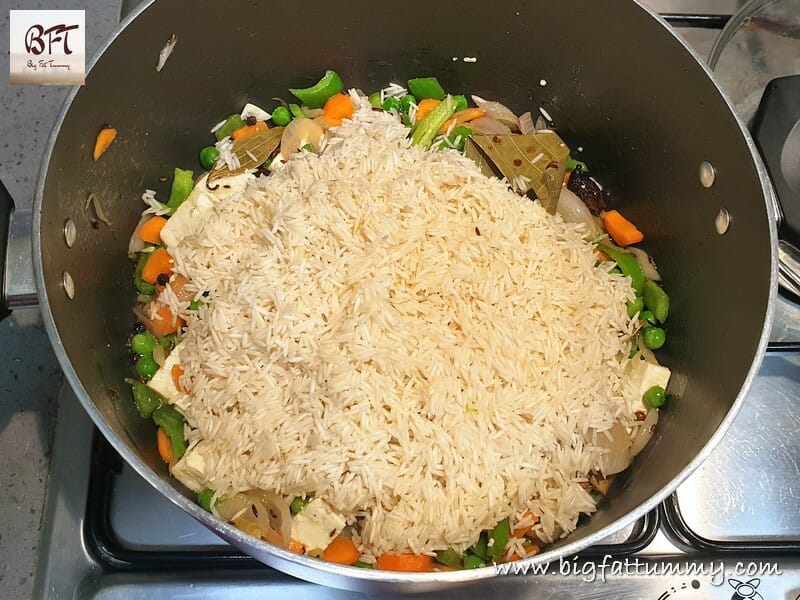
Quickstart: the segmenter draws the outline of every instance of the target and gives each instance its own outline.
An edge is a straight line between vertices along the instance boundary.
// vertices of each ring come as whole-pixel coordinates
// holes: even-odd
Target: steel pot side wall
[[[120,439],[122,453],[142,471],[144,463],[166,480],[167,472],[156,456],[152,425],[137,416],[123,378],[132,374],[124,342],[133,324],[132,264],[126,258],[127,239],[143,207],[138,197],[147,186],[166,199],[173,167],[199,169],[196,152],[210,141],[209,127],[250,100],[270,108],[273,96],[289,97],[286,88],[313,82],[326,67],[338,70],[347,84],[371,91],[388,82],[436,73],[448,90],[501,99],[517,110],[542,106],[553,118],[562,136],[609,189],[618,207],[646,233],[645,248],[655,256],[673,302],[668,342],[660,356],[673,370],[672,399],[665,409],[655,439],[617,484],[595,517],[579,528],[567,542],[584,539],[640,507],[666,486],[698,455],[731,409],[758,353],[772,292],[772,226],[758,172],[739,125],[708,76],[678,41],[643,9],[634,3],[541,2],[495,3],[492,11],[466,10],[463,2],[443,0],[397,11],[375,11],[373,3],[351,2],[322,18],[310,15],[305,5],[248,2],[196,4],[187,0],[161,1],[150,6],[121,33],[96,64],[68,110],[44,174],[38,243],[51,332],[68,376],[80,381],[78,393],[94,418]],[[91,161],[95,133],[108,121],[120,135],[100,161]],[[84,208],[87,195],[95,192],[113,225],[93,228]],[[154,69],[160,47],[174,32],[178,46],[160,74]],[[707,190],[698,183],[698,165],[711,160],[717,171],[716,185]],[[714,217],[723,206],[733,215],[730,230],[722,237],[714,231]],[[65,246],[61,229],[68,218],[77,223],[78,240],[71,250]],[[68,301],[60,284],[63,271],[69,271],[76,284],[76,299]],[[178,483],[167,480],[180,494],[188,494]]]

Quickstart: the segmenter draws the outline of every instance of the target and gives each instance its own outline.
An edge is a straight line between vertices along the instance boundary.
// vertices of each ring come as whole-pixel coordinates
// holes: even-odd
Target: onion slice
[[[529,111],[522,114],[519,118],[519,125],[521,133],[527,135],[536,133],[535,125],[530,111]]]
[[[247,533],[256,537],[264,538],[273,543],[281,541],[286,548],[291,538],[291,516],[288,503],[280,497],[273,493],[258,489],[253,489],[229,496],[215,508],[216,513],[219,518],[233,524]],[[279,533],[279,537],[271,532]]]
[[[562,187],[559,197],[556,213],[560,215],[565,222],[586,224],[588,238],[594,238],[600,235],[600,230],[597,226],[595,221],[588,208],[580,198],[566,187]]]
[[[630,450],[632,443],[631,437],[621,423],[616,421],[609,431],[596,433],[596,445],[609,451],[599,458],[599,469],[604,477],[616,474],[626,469],[630,463]]]
[[[633,435],[633,442],[630,449],[630,458],[632,459],[641,452],[644,447],[649,443],[655,431],[659,416],[659,411],[655,408],[651,408],[648,412],[646,417],[637,427]]]
[[[508,108],[499,102],[486,100],[473,94],[471,97],[478,107],[486,111],[486,116],[496,119],[512,129],[519,130],[520,128],[518,117]]]
[[[133,232],[129,241],[128,250],[129,254],[141,252],[145,248],[145,244],[140,235],[140,230],[144,223],[150,219],[152,215],[146,214],[147,215],[142,215]]]
[[[501,134],[510,134],[511,130],[509,127],[497,119],[488,115],[486,116],[480,117],[469,122],[469,128],[472,129],[475,133],[488,135]]]

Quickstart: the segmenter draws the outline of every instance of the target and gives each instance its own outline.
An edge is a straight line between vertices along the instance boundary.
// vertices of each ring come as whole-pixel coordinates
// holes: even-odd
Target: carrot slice
[[[623,247],[628,245],[637,243],[642,241],[644,236],[641,231],[636,228],[636,226],[616,210],[611,210],[603,213],[602,218],[606,230],[616,243]]]
[[[146,282],[152,284],[156,283],[160,274],[171,274],[174,267],[173,257],[163,248],[157,248],[150,256],[142,271],[142,279]]]
[[[376,563],[377,569],[386,570],[412,572],[423,572],[432,571],[433,567],[433,557],[426,555],[419,555],[408,553],[400,554],[386,553],[377,557]]]
[[[442,126],[439,131],[439,134],[443,134],[447,132],[450,127],[462,124],[484,116],[486,115],[486,111],[482,109],[472,107],[457,112],[449,119]]]
[[[162,427],[158,427],[157,432],[157,444],[158,452],[163,461],[167,463],[172,463],[172,447],[170,439]]]
[[[338,120],[340,124],[342,118],[351,118],[354,113],[354,105],[349,94],[343,93],[332,95],[326,102],[323,109],[323,113],[325,117],[334,121]]]
[[[175,387],[179,391],[187,394],[191,391],[181,385],[181,377],[185,374],[183,369],[180,365],[176,364],[172,367],[171,373]]]
[[[535,515],[531,510],[527,510],[523,513],[523,517],[526,521],[530,520],[530,524],[519,527],[512,532],[512,536],[517,538],[521,538],[526,536],[533,529],[534,525],[539,522],[539,517]]]
[[[415,117],[415,123],[418,123],[429,114],[440,102],[440,100],[430,98],[423,100],[419,103]]]
[[[289,543],[288,549],[292,552],[303,554],[305,553],[305,546],[301,543],[295,539],[291,539]]]
[[[231,137],[235,140],[245,139],[259,133],[265,132],[269,129],[265,121],[259,121],[250,126],[246,125],[232,132]]]
[[[172,314],[168,306],[164,305],[158,309],[156,314],[160,318],[154,319],[144,318],[140,317],[140,319],[149,331],[155,335],[160,337],[177,332],[179,328],[185,326],[185,321],[179,317],[174,319]]]
[[[117,130],[109,125],[105,125],[97,135],[93,151],[93,160],[96,161],[103,155],[117,136]]]
[[[355,563],[359,557],[359,553],[355,545],[351,539],[344,536],[338,536],[327,546],[323,552],[323,560],[340,564],[351,565]]]
[[[530,556],[534,555],[540,552],[540,547],[537,545],[532,545],[525,547],[525,556],[520,556],[516,551],[512,553],[507,562],[512,562]]]
[[[139,234],[143,241],[154,244],[161,244],[161,238],[160,234],[167,221],[168,220],[161,216],[154,216],[144,223],[140,228]]]

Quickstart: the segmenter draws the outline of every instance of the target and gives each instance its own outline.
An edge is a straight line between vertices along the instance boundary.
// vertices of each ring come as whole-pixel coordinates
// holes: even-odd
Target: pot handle
[[[766,87],[752,126],[753,137],[761,153],[773,184],[780,213],[778,227],[779,237],[780,281],[783,289],[800,296],[800,231],[800,74],[772,80]]]
[[[24,211],[15,211],[13,199],[2,182],[0,180],[0,321],[8,316],[12,309],[34,307],[38,305],[38,299],[34,279],[32,259],[32,213]]]

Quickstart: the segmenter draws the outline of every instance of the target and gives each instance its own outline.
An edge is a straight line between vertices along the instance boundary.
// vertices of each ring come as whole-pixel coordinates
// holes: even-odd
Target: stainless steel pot
[[[371,90],[414,76],[437,74],[446,88],[501,99],[516,109],[544,107],[571,147],[583,147],[582,155],[611,193],[614,201],[646,234],[645,248],[655,256],[673,302],[668,342],[659,356],[673,371],[671,394],[653,441],[615,483],[596,516],[528,562],[544,562],[577,552],[650,511],[701,463],[729,425],[761,361],[770,327],[776,284],[776,212],[765,172],[749,137],[700,62],[662,21],[636,2],[530,1],[472,5],[456,0],[405,3],[394,8],[360,0],[327,7],[324,12],[302,3],[160,1],[148,3],[131,16],[94,60],[85,85],[70,95],[51,138],[36,193],[33,228],[36,283],[47,329],[69,383],[100,430],[139,473],[169,499],[244,552],[289,574],[328,585],[361,590],[427,590],[496,576],[494,569],[415,574],[359,570],[297,555],[249,537],[198,508],[191,493],[170,477],[155,451],[152,424],[138,417],[123,379],[130,374],[125,340],[132,326],[132,266],[126,257],[126,241],[142,209],[139,197],[144,186],[153,187],[176,166],[195,166],[197,150],[208,143],[208,127],[249,100],[264,103],[330,67],[338,70],[349,85]],[[121,132],[110,151],[97,163],[90,158],[95,133],[107,121]],[[93,228],[84,206],[88,193],[96,194],[113,226]],[[160,74],[154,68],[160,48],[173,33],[179,38],[175,51]],[[730,225],[722,236],[714,226],[719,213],[728,213]],[[65,244],[65,222],[73,222],[77,233],[73,246]]]

